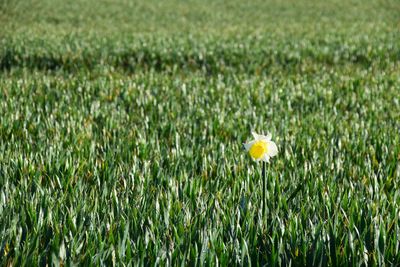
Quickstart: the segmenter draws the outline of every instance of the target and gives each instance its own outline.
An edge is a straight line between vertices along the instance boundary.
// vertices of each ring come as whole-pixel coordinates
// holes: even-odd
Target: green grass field
[[[179,1],[78,0],[70,2],[58,0],[2,0],[0,6],[0,266],[64,265],[175,266],[273,266],[280,265],[303,266],[353,266],[400,265],[400,4],[397,0],[263,1]],[[266,213],[262,214],[262,185],[261,164],[252,161],[241,144],[251,139],[251,130],[271,133],[280,153],[268,164]]]

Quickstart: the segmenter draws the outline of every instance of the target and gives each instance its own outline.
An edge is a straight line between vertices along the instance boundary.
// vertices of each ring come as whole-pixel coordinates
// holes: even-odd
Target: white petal
[[[267,155],[267,153],[263,156],[262,161],[267,162],[269,162],[270,157]]]
[[[252,132],[252,134],[255,140],[263,140],[267,141],[271,140],[271,134],[269,133],[265,136],[266,135],[261,135],[254,132]]]
[[[252,142],[244,143],[243,145],[247,152],[248,151],[249,151],[252,146],[256,141],[250,141]]]
[[[278,153],[278,149],[276,145],[273,141],[267,141],[267,153],[269,157],[273,157],[277,155]]]

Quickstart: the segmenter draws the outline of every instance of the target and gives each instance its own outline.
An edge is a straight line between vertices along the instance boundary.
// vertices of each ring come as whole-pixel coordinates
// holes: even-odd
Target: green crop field
[[[113,0],[0,0],[0,266],[70,266],[74,265],[135,266],[266,266],[400,266],[400,2],[396,0],[331,0],[327,1],[305,0],[204,1],[198,0],[143,1]],[[271,134],[280,151],[267,165],[267,178],[263,179],[261,163],[252,160],[242,144],[252,139],[251,131]]]

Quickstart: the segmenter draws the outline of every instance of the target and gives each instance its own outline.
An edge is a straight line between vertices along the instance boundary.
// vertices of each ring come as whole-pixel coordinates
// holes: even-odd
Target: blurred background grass
[[[304,0],[297,1],[293,0],[281,1],[273,0],[263,1],[259,0],[251,1],[201,1],[197,0],[181,1],[176,0],[164,1],[93,0],[79,0],[67,2],[60,0],[30,0],[26,1],[10,0],[3,0],[0,7],[3,30],[9,29],[14,33],[24,33],[44,35],[78,33],[86,34],[113,35],[149,34],[160,35],[182,34],[227,36],[248,35],[256,35],[272,33],[283,35],[312,35],[336,33],[341,33],[349,35],[359,33],[379,34],[380,31],[397,31],[399,27],[400,8],[398,2],[394,0],[384,0],[370,1],[352,0],[348,1],[334,0],[326,1]]]
[[[7,0],[1,3],[1,20],[3,26],[0,53],[0,68],[8,71],[11,67],[18,68],[71,71],[92,70],[100,66],[129,72],[153,69],[164,71],[203,71],[213,74],[229,71],[259,73],[268,73],[273,66],[299,71],[303,68],[315,68],[311,63],[330,65],[352,63],[361,64],[365,67],[396,64],[400,56],[399,7],[398,2],[389,0],[369,1],[251,1],[231,1],[227,3],[223,1],[110,1],[74,1],[68,4],[61,1],[32,0],[26,1]]]

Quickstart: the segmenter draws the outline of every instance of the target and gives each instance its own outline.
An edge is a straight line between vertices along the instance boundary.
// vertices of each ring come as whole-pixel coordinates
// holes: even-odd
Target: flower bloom
[[[256,134],[258,133],[252,132],[252,134],[254,138],[254,140],[244,144],[245,149],[249,152],[250,156],[256,161],[262,161],[269,162],[269,159],[277,155],[278,151],[278,149],[276,145],[272,140],[271,142],[271,134],[268,133],[267,136]]]

